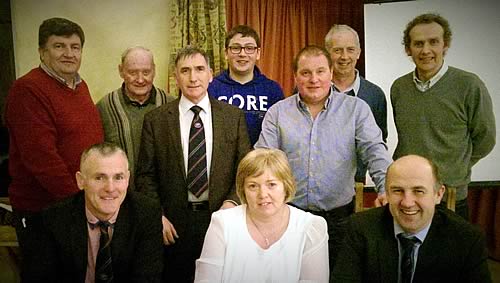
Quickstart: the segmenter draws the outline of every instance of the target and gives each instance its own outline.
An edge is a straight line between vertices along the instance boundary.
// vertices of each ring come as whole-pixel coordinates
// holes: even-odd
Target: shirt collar
[[[195,105],[196,105],[202,108],[202,109],[205,113],[209,113],[210,106],[210,102],[208,94],[206,94],[202,100],[199,103],[195,104],[185,97],[182,94],[179,103],[179,108],[182,115],[184,115],[190,111],[191,107]]]
[[[334,91],[339,93],[343,93],[347,94],[348,92],[352,90],[354,91],[354,95],[357,96],[359,91],[360,85],[360,79],[359,72],[356,68],[355,70],[355,79],[352,85],[348,87],[348,88],[341,92],[333,82],[332,83]]]
[[[150,104],[154,104],[156,100],[156,89],[153,84],[151,89],[149,98],[145,101],[142,104],[138,102],[131,99],[130,98],[126,93],[125,85],[123,82],[122,85],[121,90],[124,97],[124,99],[125,103],[133,106],[140,107],[144,107]]]
[[[332,96],[334,91],[334,88],[333,83],[330,89],[330,93],[325,101],[323,108],[323,110],[325,110],[329,107]],[[299,92],[297,92],[297,103],[302,110],[308,110],[307,104],[302,100]]]
[[[100,221],[95,215],[93,215],[87,207],[85,204],[85,212],[88,223],[95,225]],[[107,221],[112,224],[114,224],[116,221],[118,215],[119,209],[118,209],[112,217],[108,220]]]
[[[45,64],[42,61],[40,65],[40,66],[42,70],[43,70],[50,76],[54,78],[58,81],[71,88],[67,81],[56,73]],[[76,87],[76,86],[82,82],[82,80],[79,74],[78,73],[75,75],[74,84],[75,89]]]
[[[405,237],[410,237],[414,236],[419,239],[421,243],[423,243],[428,233],[430,227],[432,223],[432,219],[431,221],[428,225],[418,232],[416,233],[409,233],[405,232],[395,219],[393,219],[394,231],[394,235],[397,239],[397,235],[402,233]]]
[[[432,78],[425,82],[421,80],[417,77],[417,70],[416,68],[413,72],[413,80],[416,86],[419,91],[424,92],[431,88],[434,85],[440,80],[447,71],[448,70],[448,66],[446,62],[444,61],[443,60],[443,64],[438,72]]]

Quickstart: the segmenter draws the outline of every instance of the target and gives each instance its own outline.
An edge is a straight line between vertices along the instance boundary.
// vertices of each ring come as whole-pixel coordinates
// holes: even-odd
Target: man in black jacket
[[[386,179],[387,206],[373,209],[353,215],[350,221],[344,243],[332,275],[332,281],[338,282],[492,282],[487,264],[487,254],[484,237],[480,231],[454,213],[446,209],[436,209],[436,204],[440,203],[445,189],[440,180],[436,166],[430,161],[420,156],[408,155],[396,160],[388,169]],[[413,247],[405,248],[406,238],[414,241]]]
[[[103,282],[98,278],[101,274],[99,259],[105,247],[102,243],[104,234],[108,234],[110,249],[107,260],[111,260],[111,266],[106,267],[107,271],[104,277],[112,279],[116,282],[160,282],[163,266],[163,249],[161,216],[159,204],[153,200],[134,192],[127,192],[130,173],[128,169],[128,160],[124,151],[116,145],[107,143],[92,146],[82,153],[80,171],[76,173],[77,184],[83,191],[51,207],[43,212],[43,219],[45,231],[43,241],[44,245],[40,247],[39,274],[31,274],[41,282],[86,282],[90,281]],[[99,227],[101,223],[107,223],[106,228]]]

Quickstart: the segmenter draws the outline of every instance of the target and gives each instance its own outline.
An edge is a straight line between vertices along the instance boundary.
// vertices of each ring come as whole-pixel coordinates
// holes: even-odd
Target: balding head
[[[417,171],[421,172],[426,175],[433,180],[434,184],[434,188],[437,192],[442,185],[439,172],[437,166],[430,160],[421,156],[417,155],[408,155],[401,157],[395,161],[388,167],[386,175],[386,187],[388,184],[388,179],[391,177],[392,171],[396,170],[409,172],[413,171]]]
[[[142,104],[150,97],[155,75],[155,67],[153,54],[149,49],[139,46],[126,49],[123,53],[121,59],[121,63],[118,67],[121,78],[124,80],[125,93],[130,99]]]
[[[439,180],[439,175],[436,166],[429,160],[423,157],[415,155],[410,155],[399,158],[388,167],[386,178],[386,192],[388,200],[390,212],[396,221],[405,232],[410,233],[416,233],[428,226],[431,222],[435,212],[435,205],[440,203],[444,193],[444,187]]]

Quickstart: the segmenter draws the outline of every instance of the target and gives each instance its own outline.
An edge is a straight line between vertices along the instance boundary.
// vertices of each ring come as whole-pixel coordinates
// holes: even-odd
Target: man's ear
[[[85,182],[84,177],[81,173],[80,171],[77,171],[75,175],[76,176],[77,186],[78,186],[80,190],[84,190],[84,184]]]
[[[406,47],[405,48],[405,54],[406,52],[407,56],[411,56],[411,52],[410,48]]]
[[[449,48],[449,47],[445,42],[445,45],[443,51],[443,56],[445,56],[446,55]]]
[[[44,55],[43,57],[44,48],[40,47],[38,49],[40,61],[43,62],[43,59]]]
[[[441,185],[439,189],[438,189],[436,193],[435,204],[440,204],[441,201],[444,195],[445,191],[445,186],[443,185]]]
[[[119,74],[122,79],[124,79],[123,67],[122,64],[119,64],[118,67]]]

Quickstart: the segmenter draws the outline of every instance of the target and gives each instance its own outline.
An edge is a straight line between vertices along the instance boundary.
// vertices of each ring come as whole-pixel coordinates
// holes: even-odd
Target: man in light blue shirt
[[[317,46],[307,46],[300,51],[294,61],[294,74],[298,93],[273,105],[268,111],[263,122],[261,135],[255,147],[278,148],[286,153],[293,171],[297,184],[297,194],[291,204],[305,210],[324,217],[328,221],[329,231],[330,264],[332,268],[342,235],[341,220],[353,212],[354,178],[358,155],[368,166],[369,172],[375,184],[378,193],[377,204],[385,203],[384,185],[386,169],[391,162],[387,149],[382,139],[382,134],[376,123],[368,105],[361,99],[345,95],[334,94],[331,86],[332,72],[332,60],[327,50]]]

